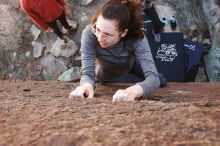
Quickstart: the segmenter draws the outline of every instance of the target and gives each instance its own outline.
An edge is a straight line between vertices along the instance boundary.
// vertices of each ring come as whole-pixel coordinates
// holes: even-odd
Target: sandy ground
[[[91,99],[72,99],[68,98],[70,91],[79,83],[71,83],[55,81],[0,81],[0,146],[17,146],[21,145],[25,146],[30,145],[35,146],[39,145],[62,146],[148,146],[153,145],[157,146],[166,145],[184,146],[213,145],[220,146],[220,84],[208,83],[170,83],[167,87],[159,89],[153,96],[146,100],[138,100],[133,102],[119,103],[111,103],[112,96],[118,88],[125,88],[125,85],[109,85],[103,86],[97,85],[95,98]]]

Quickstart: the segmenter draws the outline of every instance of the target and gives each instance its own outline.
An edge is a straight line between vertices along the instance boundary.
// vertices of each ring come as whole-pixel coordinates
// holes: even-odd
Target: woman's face
[[[94,31],[94,33],[96,36],[101,47],[106,48],[110,47],[116,44],[120,41],[121,37],[124,37],[126,35],[127,31],[127,30],[120,32],[118,29],[118,21],[116,20],[105,19],[101,16],[103,15],[99,15],[99,16],[96,23],[93,27]]]

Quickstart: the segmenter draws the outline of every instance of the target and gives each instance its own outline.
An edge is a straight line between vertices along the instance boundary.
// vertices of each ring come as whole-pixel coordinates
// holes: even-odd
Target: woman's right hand
[[[76,98],[74,97],[79,98],[93,98],[94,94],[94,89],[92,84],[88,83],[85,84],[77,87],[76,86],[75,90],[74,90],[70,93],[69,98]]]

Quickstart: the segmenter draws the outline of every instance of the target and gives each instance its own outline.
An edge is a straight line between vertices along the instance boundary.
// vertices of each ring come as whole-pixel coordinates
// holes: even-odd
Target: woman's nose
[[[97,37],[97,38],[99,42],[105,40],[102,38],[104,38],[102,33],[100,33]]]

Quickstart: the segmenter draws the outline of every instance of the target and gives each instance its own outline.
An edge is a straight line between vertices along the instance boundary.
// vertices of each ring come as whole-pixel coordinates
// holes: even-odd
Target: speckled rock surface
[[[70,99],[68,96],[72,89],[78,85],[78,83],[63,82],[55,81],[0,81],[0,146],[17,145],[26,145],[76,146],[132,146],[165,145],[169,146],[173,145],[177,146],[220,145],[220,84],[208,83],[169,83],[167,87],[159,89],[153,96],[146,100],[138,100],[133,102],[119,103],[111,103],[112,96],[118,88],[124,88],[128,85],[116,84],[118,85],[108,85],[102,86],[98,84],[96,90],[95,98],[91,99]]]

